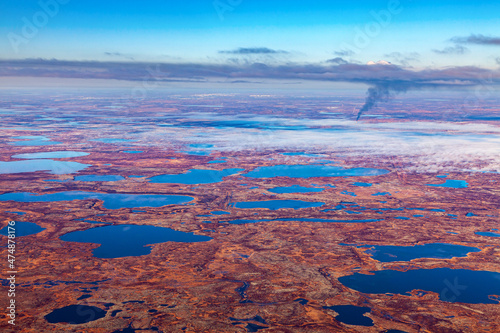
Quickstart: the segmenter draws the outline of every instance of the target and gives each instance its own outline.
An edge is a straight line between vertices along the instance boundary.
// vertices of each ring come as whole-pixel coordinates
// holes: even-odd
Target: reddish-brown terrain
[[[316,163],[311,157],[281,155],[286,149],[274,151],[255,149],[236,151],[214,151],[205,157],[183,153],[183,146],[164,146],[159,134],[158,141],[138,141],[133,147],[88,141],[94,137],[119,136],[124,125],[104,126],[105,121],[88,118],[88,125],[72,129],[41,125],[43,132],[12,130],[14,120],[23,120],[12,116],[1,133],[0,157],[3,162],[14,161],[13,154],[71,150],[86,152],[91,154],[66,160],[92,165],[77,174],[120,175],[127,179],[115,182],[88,182],[72,181],[75,174],[54,175],[41,171],[25,173],[0,174],[0,194],[14,192],[53,193],[73,190],[109,193],[158,194],[180,194],[195,197],[194,205],[171,205],[155,208],[105,209],[101,200],[83,200],[27,203],[0,200],[0,228],[12,220],[34,222],[46,229],[38,234],[18,238],[16,251],[17,277],[17,316],[15,328],[8,324],[6,311],[0,312],[0,331],[5,332],[120,332],[127,327],[142,332],[247,332],[248,323],[260,326],[259,332],[383,332],[392,329],[410,332],[500,332],[500,305],[443,302],[436,293],[415,291],[410,295],[362,293],[346,287],[337,280],[342,276],[386,269],[402,270],[445,267],[500,272],[500,254],[498,238],[478,236],[474,233],[499,228],[500,176],[496,173],[449,171],[448,179],[466,180],[468,187],[459,189],[426,186],[445,182],[436,176],[444,172],[411,171],[416,162],[411,157],[352,153],[348,148],[313,149],[324,158],[346,168],[367,167],[388,169],[390,173],[377,176],[294,178],[248,178],[243,174],[261,166]],[[115,224],[155,225],[212,237],[212,241],[195,243],[167,242],[153,245],[149,255],[107,259],[95,258],[91,252],[98,244],[61,241],[60,236],[75,231],[101,226],[76,219],[87,219]],[[373,259],[364,249],[340,244],[412,245],[438,242],[478,247],[482,251],[451,259],[415,259],[409,262],[380,262]],[[150,183],[147,178],[159,175],[183,173],[193,168],[219,170],[238,167],[245,170],[216,183],[194,185]],[[108,310],[104,318],[82,324],[49,323],[44,317],[52,311],[73,304],[84,304]],[[336,313],[323,307],[344,304],[370,307],[374,326],[347,325],[335,320]],[[233,202],[285,199],[324,202],[322,207],[297,209],[239,209],[232,206]],[[343,220],[384,219],[378,222],[350,223],[279,221],[229,225],[226,221],[241,219],[274,219],[278,218],[326,218]],[[63,143],[51,146],[12,146],[13,136],[44,135]],[[323,192],[279,194],[266,191],[274,187],[313,184],[324,188]],[[0,239],[0,259],[7,261],[6,236]],[[372,187],[353,187],[352,182],[372,182]],[[223,210],[231,215],[197,216]],[[470,161],[470,170],[485,164],[480,161]],[[222,164],[207,164],[221,157],[229,158]],[[322,212],[344,203],[347,209]],[[126,154],[124,150],[145,151],[140,154]],[[47,182],[46,179],[71,180],[67,182]],[[392,195],[372,196],[378,192],[388,192]],[[1,299],[6,299],[7,289],[4,285]],[[344,191],[355,192],[356,197],[340,193]],[[7,211],[26,212],[20,217]],[[402,209],[377,212],[379,208]],[[156,109],[144,115],[160,114]],[[412,216],[424,213],[425,219]],[[92,296],[77,301],[83,294]],[[72,107],[69,102],[58,107]],[[407,210],[420,207],[426,211]]]

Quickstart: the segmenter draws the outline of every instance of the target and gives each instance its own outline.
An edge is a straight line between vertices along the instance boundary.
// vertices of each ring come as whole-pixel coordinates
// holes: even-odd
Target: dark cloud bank
[[[500,37],[496,37],[486,36],[479,34],[473,34],[467,37],[456,37],[449,39],[453,42],[461,44],[472,44],[485,45],[500,46]]]
[[[395,94],[405,92],[412,89],[496,85],[500,85],[500,71],[469,66],[434,69],[412,70],[394,65],[366,65],[350,63],[341,58],[335,58],[320,64],[299,64],[267,65],[263,63],[254,63],[242,65],[232,64],[170,63],[113,62],[48,60],[44,59],[0,60],[0,76],[48,77],[67,78],[110,79],[136,81],[140,81],[147,77],[160,82],[185,81],[202,82],[212,78],[225,78],[232,82],[242,82],[246,79],[306,80],[361,83],[369,85],[366,101],[359,111],[358,117],[379,103],[388,100]],[[270,49],[261,48],[258,50],[238,49],[233,52],[249,53],[273,53]]]

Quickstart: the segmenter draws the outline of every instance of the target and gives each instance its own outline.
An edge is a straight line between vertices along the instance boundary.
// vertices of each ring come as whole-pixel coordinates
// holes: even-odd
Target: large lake
[[[92,251],[94,256],[100,258],[116,258],[130,256],[139,256],[149,254],[152,249],[146,244],[151,244],[167,242],[171,241],[176,242],[202,242],[211,240],[213,238],[206,236],[174,230],[169,228],[159,227],[147,225],[115,225],[113,226],[106,226],[68,233],[59,238],[64,241],[92,243],[97,243],[101,245]]]
[[[498,297],[488,297],[491,295],[500,295],[500,273],[488,271],[478,271],[462,269],[438,268],[433,269],[415,269],[404,272],[393,270],[384,270],[376,271],[371,275],[356,273],[348,276],[340,277],[339,280],[342,284],[352,289],[365,293],[377,294],[392,293],[404,295],[409,293],[413,290],[419,290],[435,292],[439,295],[440,300],[450,302],[475,303],[498,304]]]
[[[326,177],[358,176],[375,176],[389,173],[389,171],[384,169],[364,168],[354,168],[348,169],[336,166],[314,165],[277,165],[273,166],[259,167],[243,175],[247,177],[258,178],[284,177],[297,178]]]
[[[83,170],[92,165],[69,161],[60,161],[48,159],[34,159],[32,160],[26,160],[6,162],[0,162],[0,174],[10,174],[41,171],[46,171],[53,174],[71,174]]]
[[[67,191],[40,195],[35,193],[23,192],[18,192],[8,193],[0,195],[0,201],[35,202],[51,202],[96,199],[104,201],[103,207],[107,209],[132,208],[141,207],[158,207],[175,204],[183,204],[194,200],[193,197],[178,195],[153,195],[112,193],[114,194],[93,192],[73,191]]]
[[[450,259],[454,257],[465,257],[468,253],[475,252],[479,252],[480,248],[452,244],[440,243],[433,243],[429,244],[410,246],[389,246],[365,245],[370,248],[366,252],[372,255],[373,259],[383,262],[405,261],[409,261],[414,259],[423,258]],[[358,247],[365,247],[364,245]]]
[[[181,174],[166,174],[152,177],[148,180],[152,183],[161,183],[184,184],[205,184],[221,182],[224,177],[236,174],[245,169],[231,168],[233,169],[215,170],[193,169]]]

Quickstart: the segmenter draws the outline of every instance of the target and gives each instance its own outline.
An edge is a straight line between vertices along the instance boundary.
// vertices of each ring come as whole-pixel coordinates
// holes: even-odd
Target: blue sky
[[[197,62],[222,63],[235,60],[316,63],[340,56],[335,52],[351,50],[351,54],[343,53],[341,57],[351,62],[365,63],[369,61],[385,60],[395,63],[418,68],[466,65],[490,68],[497,68],[496,58],[500,56],[500,47],[493,45],[457,45],[449,38],[469,36],[475,34],[494,37],[499,34],[500,18],[500,1],[411,1],[405,0],[375,1],[277,1],[247,0],[159,1],[155,0],[131,1],[62,0],[53,16],[43,22],[43,10],[38,1],[21,0],[17,1],[3,1],[0,5],[0,59],[39,58],[73,60],[179,62]],[[219,52],[235,50],[239,48],[267,48],[278,52],[271,54],[244,55]],[[372,12],[387,12],[390,5],[397,9],[390,16],[390,22],[381,27]],[[37,31],[28,36],[22,32],[27,23],[36,23],[35,18],[41,20]],[[377,30],[360,45],[360,34],[366,33],[367,26]],[[12,44],[15,37],[21,37],[22,42]],[[44,4],[57,0],[42,0]]]

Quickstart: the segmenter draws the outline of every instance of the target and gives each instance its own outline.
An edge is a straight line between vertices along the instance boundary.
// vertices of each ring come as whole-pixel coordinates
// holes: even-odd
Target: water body
[[[346,190],[343,191],[339,193],[342,193],[340,194],[352,196],[354,197],[358,196],[353,192],[350,192]]]
[[[80,324],[87,323],[105,317],[107,311],[97,307],[84,305],[72,305],[57,309],[45,316],[45,318],[49,323],[57,323]]]
[[[29,222],[22,222],[16,221],[14,226],[10,226],[12,231],[12,227],[13,228],[15,232],[14,233],[16,237],[20,237],[25,236],[36,234],[47,229],[41,227],[35,223]],[[4,235],[7,236],[8,234],[8,226],[10,225],[6,226],[0,230],[0,235]]]
[[[82,231],[71,232],[60,237],[63,241],[91,243],[97,243],[102,245],[92,251],[94,257],[101,258],[115,258],[131,256],[139,256],[149,254],[152,249],[146,244],[153,244],[167,242],[171,241],[176,242],[202,242],[212,240],[209,236],[197,235],[167,228],[145,225],[115,225],[113,226],[106,226],[94,228]]]
[[[268,190],[270,192],[282,194],[283,193],[305,193],[320,192],[324,190],[323,188],[318,188],[304,187],[297,185],[291,185],[293,186],[283,187],[278,187],[272,188]]]
[[[182,151],[180,152],[188,155],[201,156],[207,156],[211,154],[211,152],[209,151]]]
[[[232,175],[244,170],[245,169],[234,168],[230,169],[216,170],[211,170],[191,169],[185,173],[181,174],[166,174],[152,177],[148,180],[152,183],[161,183],[184,184],[207,184],[221,182],[224,177]]]
[[[282,155],[289,156],[296,156],[313,157],[323,157],[326,155],[319,154],[315,154],[303,152],[287,152],[285,153],[281,153]]]
[[[222,211],[211,211],[210,213],[214,215],[227,215],[231,214],[230,212]]]
[[[369,249],[365,252],[372,255],[372,258],[381,262],[409,261],[414,259],[423,258],[450,259],[456,257],[466,257],[468,253],[482,251],[478,248],[452,244],[440,243],[433,243],[429,244],[410,246],[388,246],[366,245]],[[364,245],[357,247],[365,247]]]
[[[275,210],[283,208],[291,208],[296,210],[303,208],[320,207],[326,203],[320,202],[311,202],[299,200],[265,200],[263,201],[255,201],[239,202],[231,203],[231,206],[237,208],[249,209],[254,208],[266,208],[271,210]]]
[[[103,200],[103,207],[107,209],[134,208],[143,207],[158,207],[175,204],[183,204],[194,200],[193,197],[178,195],[151,195],[129,194],[113,194],[93,192],[74,191],[56,192],[55,193],[39,195],[35,193],[23,192],[18,192],[8,193],[0,195],[0,201],[35,202],[51,202],[94,199]]]
[[[243,176],[254,178],[264,178],[281,177],[300,178],[323,177],[361,176],[375,176],[389,173],[389,170],[368,168],[355,168],[347,169],[337,166],[315,165],[276,165],[274,166],[259,167],[254,170],[249,172]]]
[[[306,126],[281,125],[279,121],[270,120],[263,122],[259,120],[235,119],[237,120],[202,120],[184,121],[179,124],[179,127],[186,127],[205,128],[209,127],[220,128],[255,128],[265,130],[304,130],[310,128]]]
[[[18,215],[23,215],[27,214],[25,212],[11,211],[6,211],[4,212]]]
[[[215,146],[212,144],[205,144],[201,143],[203,144],[189,144],[190,149],[191,148],[202,149],[207,149],[212,148]]]
[[[231,224],[240,224],[257,223],[262,222],[283,221],[288,221],[309,222],[313,222],[336,223],[359,223],[378,222],[384,219],[373,219],[351,220],[342,220],[332,219],[310,218],[279,218],[275,219],[270,219],[250,220],[242,219],[227,221],[222,222],[227,222]]]
[[[33,160],[26,160],[6,162],[0,162],[0,174],[11,174],[20,173],[41,171],[45,171],[54,174],[69,174],[78,172],[85,169],[92,165],[68,161],[59,161],[47,159],[35,159]]]
[[[210,164],[224,163],[228,162],[227,161],[220,159],[219,160],[215,160],[207,162]]]
[[[489,295],[500,295],[500,273],[487,271],[477,271],[461,269],[439,268],[433,269],[417,269],[404,272],[392,270],[383,270],[372,272],[374,275],[368,275],[357,273],[348,276],[340,277],[338,280],[344,285],[352,289],[365,293],[383,294],[382,293],[408,294],[413,290],[421,290],[435,292],[439,294],[439,299],[448,302],[457,302],[479,304],[497,304],[499,300]]]
[[[128,151],[123,151],[123,153],[134,154],[144,153],[142,152],[144,151],[135,151],[132,150]]]
[[[74,177],[75,182],[76,181],[95,181],[99,182],[116,181],[124,180],[125,178],[119,175],[81,175],[83,176],[78,176]]]
[[[24,141],[19,141],[9,142],[9,144],[17,146],[45,146],[50,145],[61,144],[62,142],[51,141],[50,139],[44,136],[20,136],[16,137],[13,137],[13,139],[18,139]]]
[[[86,156],[91,155],[88,153],[72,151],[55,151],[53,152],[48,152],[30,153],[26,153],[14,155],[13,154],[12,158],[23,159],[50,159],[55,158],[53,159],[69,158]]]
[[[372,183],[356,182],[352,184],[353,186],[364,187],[371,187],[372,185]]]
[[[324,309],[329,309],[334,311],[338,313],[339,315],[335,317],[336,320],[342,323],[350,325],[367,326],[373,326],[374,324],[373,320],[370,318],[363,315],[372,311],[369,307],[362,307],[350,305],[338,305],[336,306],[323,306]]]
[[[309,301],[307,299],[299,298],[297,299],[295,299],[294,302],[297,302],[302,305],[307,305]]]
[[[476,232],[474,233],[481,236],[492,237],[500,237],[500,233],[488,232]]]
[[[378,196],[391,195],[391,193],[389,192],[378,192],[371,195],[374,196]]]
[[[462,180],[454,180],[448,179],[444,182],[446,183],[438,184],[425,184],[428,186],[440,187],[453,188],[466,188],[468,187],[468,183],[466,181]]]
[[[90,294],[85,294],[81,296],[76,299],[77,300],[81,300],[86,299],[92,297],[92,295]]]

